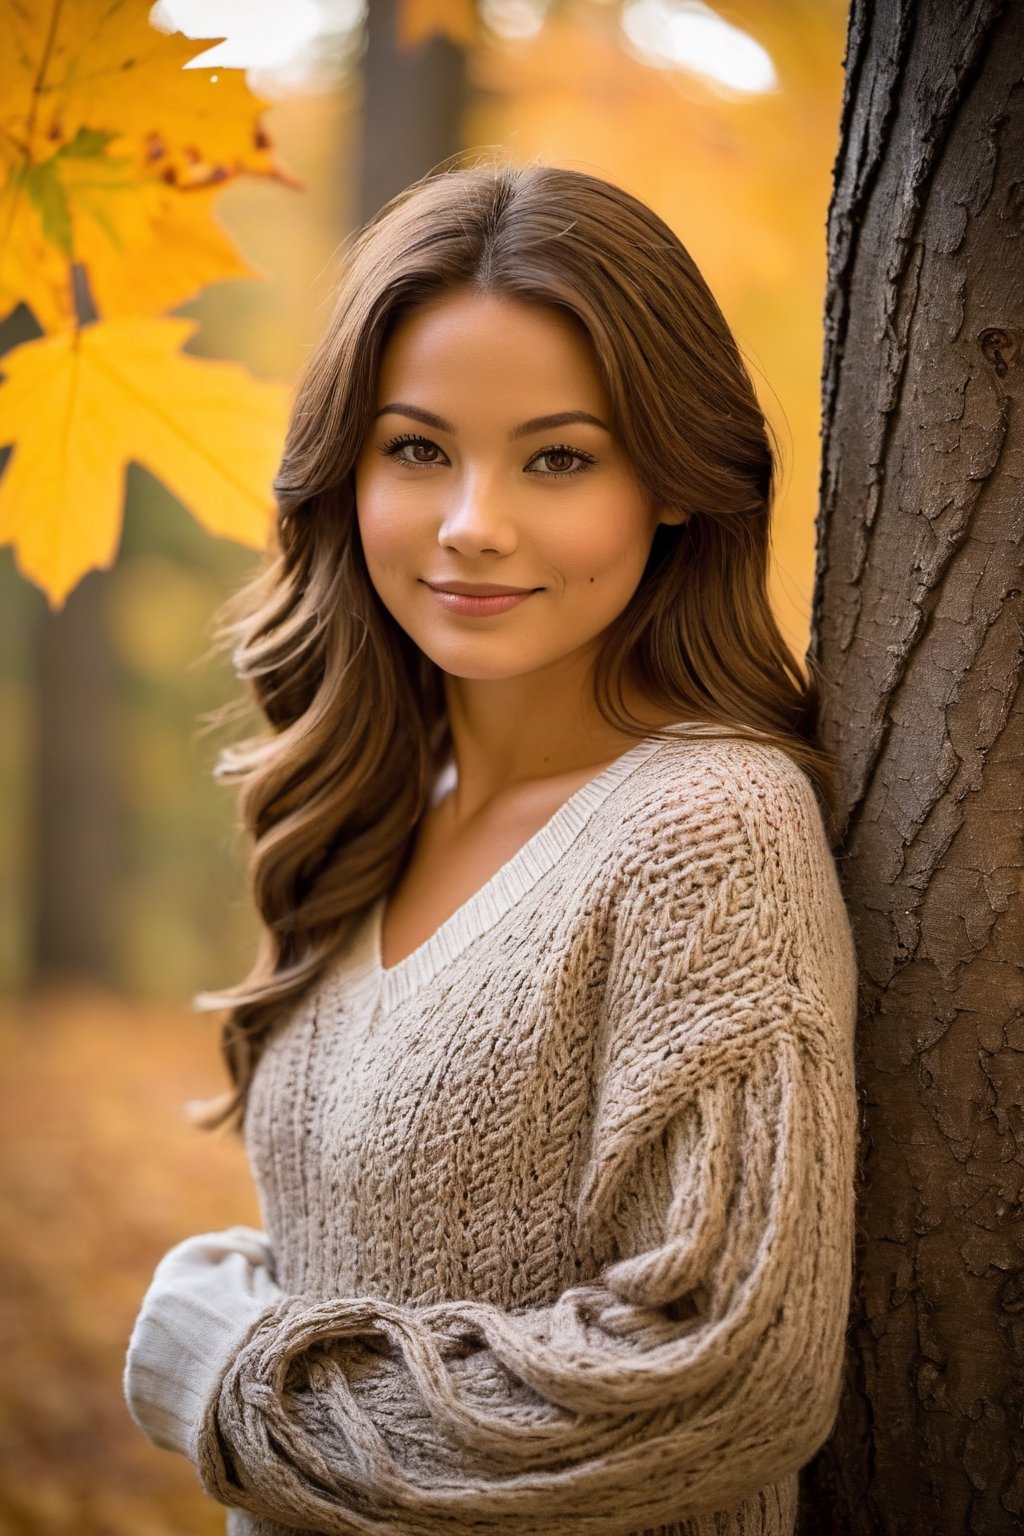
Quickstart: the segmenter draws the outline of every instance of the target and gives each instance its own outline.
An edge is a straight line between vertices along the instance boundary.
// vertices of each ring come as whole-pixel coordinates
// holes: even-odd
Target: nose
[[[439,547],[454,550],[467,557],[486,552],[509,554],[515,549],[517,540],[513,522],[495,485],[481,475],[466,478],[462,485],[453,485],[438,531]]]

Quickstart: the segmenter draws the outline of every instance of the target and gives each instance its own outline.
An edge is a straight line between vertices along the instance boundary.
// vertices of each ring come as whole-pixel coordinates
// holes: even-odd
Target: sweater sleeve
[[[578,1217],[615,1234],[615,1258],[602,1271],[543,1306],[513,1309],[463,1299],[400,1306],[361,1296],[313,1302],[287,1295],[263,1311],[231,1355],[196,1427],[196,1465],[210,1496],[263,1517],[337,1536],[387,1529],[394,1536],[473,1532],[478,1536],[610,1536],[725,1509],[801,1467],[830,1435],[838,1409],[852,1268],[856,1103],[853,1062],[856,974],[850,927],[810,781],[776,749],[757,747],[718,777],[699,806],[690,791],[648,817],[624,872],[602,1032],[589,1153]]]

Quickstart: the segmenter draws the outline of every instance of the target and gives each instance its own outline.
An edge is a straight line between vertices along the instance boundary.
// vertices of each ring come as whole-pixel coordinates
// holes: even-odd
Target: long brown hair
[[[457,287],[562,307],[578,317],[590,335],[613,407],[615,432],[637,476],[660,501],[690,512],[684,524],[659,526],[636,594],[606,634],[594,677],[596,704],[609,725],[639,737],[657,734],[627,711],[619,685],[628,677],[666,718],[706,722],[790,752],[817,789],[831,837],[832,766],[817,737],[818,689],[811,662],[806,680],[772,617],[767,582],[776,460],[765,419],[730,329],[690,255],[668,225],[628,192],[592,175],[549,165],[446,164],[394,198],[343,247],[343,270],[332,315],[299,383],[275,490],[279,514],[266,568],[222,607],[215,642],[230,646],[236,671],[270,730],[222,750],[215,775],[239,787],[240,818],[251,836],[250,887],[262,924],[258,954],[248,975],[235,987],[196,998],[198,1008],[228,1008],[221,1045],[233,1088],[196,1118],[206,1128],[244,1121],[246,1095],[262,1042],[276,1018],[320,976],[372,902],[391,889],[451,744],[441,672],[396,624],[375,593],[366,569],[355,515],[353,469],[371,421],[382,349],[397,321],[422,301]]]

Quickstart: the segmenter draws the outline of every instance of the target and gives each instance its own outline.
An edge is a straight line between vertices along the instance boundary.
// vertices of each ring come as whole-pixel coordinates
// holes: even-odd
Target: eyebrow
[[[609,433],[611,429],[597,417],[585,411],[576,410],[535,417],[510,430],[508,435],[510,442],[538,431],[576,423],[589,423]],[[398,414],[407,416],[424,424],[453,435],[457,435],[455,428],[436,414],[413,405],[399,402],[392,402],[375,411],[374,420],[385,414]]]

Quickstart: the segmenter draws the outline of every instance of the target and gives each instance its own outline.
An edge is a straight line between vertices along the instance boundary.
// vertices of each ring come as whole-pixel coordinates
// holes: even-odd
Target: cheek
[[[620,497],[614,495],[588,507],[585,515],[556,531],[549,546],[553,562],[561,566],[567,575],[584,584],[619,587],[632,581],[643,568],[649,552],[648,521],[643,507],[626,493]]]
[[[402,504],[401,495],[374,483],[373,478],[361,479],[357,477],[355,484],[356,516],[367,564],[387,566],[396,563],[403,554],[408,555],[410,537],[415,536],[415,528]]]

